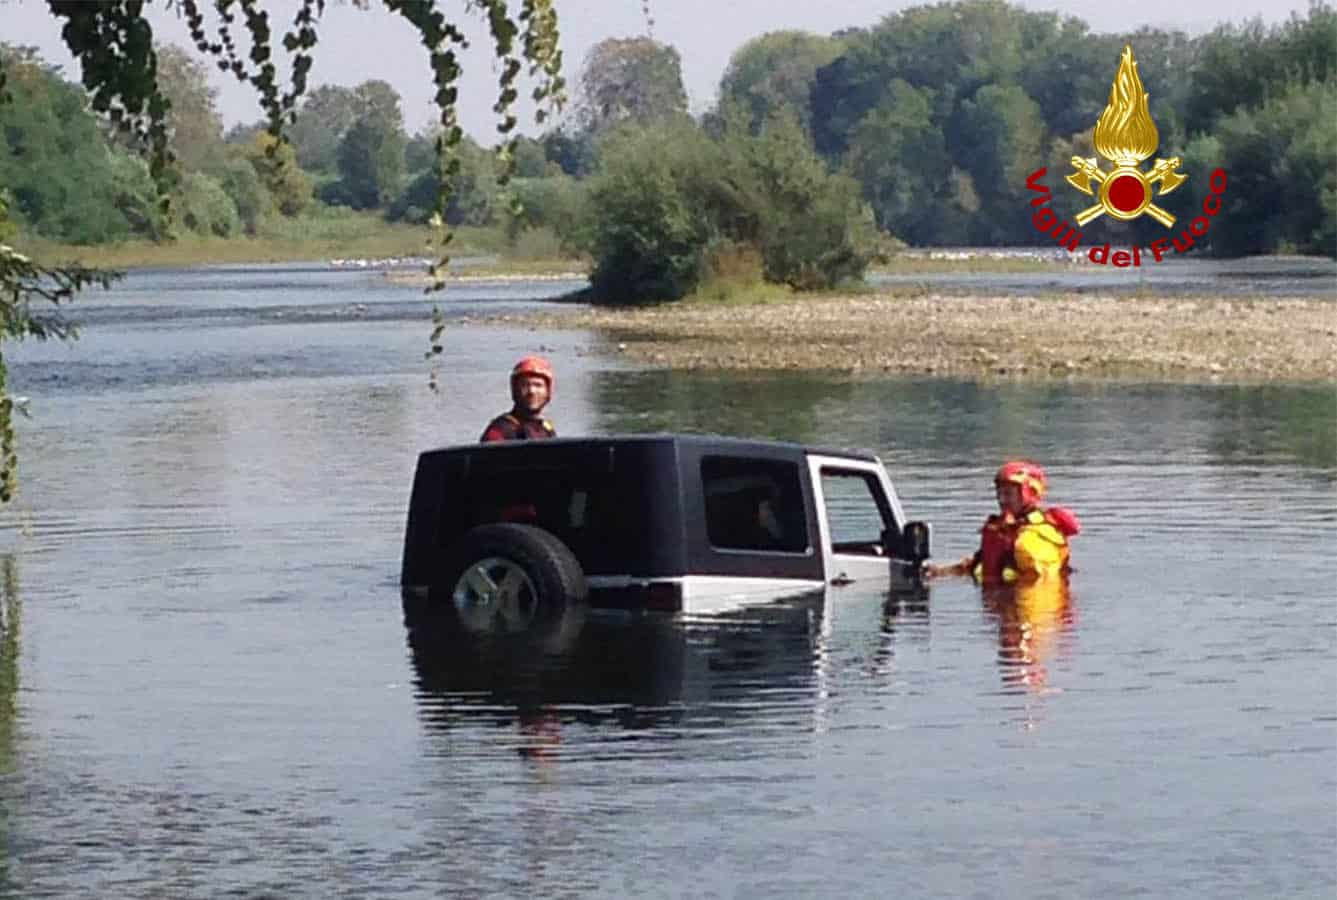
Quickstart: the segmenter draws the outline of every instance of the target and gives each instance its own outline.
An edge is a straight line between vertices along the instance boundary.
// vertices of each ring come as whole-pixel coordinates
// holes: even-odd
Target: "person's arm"
[[[971,575],[977,562],[977,554],[972,554],[954,563],[943,565],[936,565],[925,562],[921,570],[924,578],[935,578],[949,576]]]

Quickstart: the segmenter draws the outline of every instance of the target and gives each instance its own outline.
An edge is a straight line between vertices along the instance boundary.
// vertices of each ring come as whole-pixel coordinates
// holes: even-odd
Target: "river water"
[[[10,348],[12,390],[31,397],[32,420],[19,419],[22,492],[3,514],[3,618],[0,640],[0,895],[19,897],[1112,897],[1330,897],[1337,885],[1337,393],[1332,385],[1250,387],[1061,382],[1034,384],[635,371],[592,334],[447,327],[438,395],[427,390],[424,298],[373,273],[290,266],[142,273],[79,301],[80,342]],[[864,588],[699,619],[575,617],[536,641],[486,645],[404,620],[397,583],[408,492],[418,450],[472,439],[505,404],[505,371],[518,355],[545,351],[559,368],[552,415],[563,434],[671,429],[757,435],[871,448],[884,457],[909,515],[931,521],[939,560],[968,553],[992,501],[991,470],[1022,451],[1047,464],[1054,499],[1082,515],[1069,597],[993,598],[958,580],[905,596]],[[572,284],[473,282],[440,298],[447,318],[530,308]]]

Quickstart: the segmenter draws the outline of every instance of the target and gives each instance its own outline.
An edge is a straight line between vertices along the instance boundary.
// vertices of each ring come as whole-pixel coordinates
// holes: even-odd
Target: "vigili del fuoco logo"
[[[1048,172],[1043,166],[1028,177],[1026,186],[1039,195],[1031,200],[1033,227],[1074,253],[1081,246],[1080,228],[1104,214],[1121,221],[1130,221],[1146,215],[1171,230],[1177,219],[1154,202],[1156,197],[1171,193],[1188,179],[1188,174],[1180,172],[1181,158],[1157,158],[1150,170],[1143,172],[1141,164],[1158,150],[1159,134],[1148,108],[1148,94],[1142,86],[1131,46],[1124,46],[1109,100],[1095,127],[1093,143],[1098,153],[1114,167],[1110,170],[1102,169],[1096,157],[1071,157],[1074,171],[1065,178],[1070,185],[1097,201],[1076,215],[1075,224],[1061,220],[1047,205],[1051,197],[1049,188],[1039,180]],[[1216,167],[1209,177],[1209,192],[1202,204],[1203,215],[1193,218],[1180,235],[1152,240],[1147,248],[1156,262],[1161,262],[1172,246],[1176,254],[1185,253],[1207,234],[1213,218],[1220,212],[1227,181],[1225,170]],[[1109,243],[1088,249],[1088,258],[1094,263],[1122,267],[1142,265],[1142,246],[1111,252]]]

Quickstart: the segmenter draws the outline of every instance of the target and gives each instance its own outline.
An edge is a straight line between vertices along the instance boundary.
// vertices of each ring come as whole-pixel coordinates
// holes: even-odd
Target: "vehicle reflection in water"
[[[1044,693],[1060,689],[1051,683],[1049,663],[1067,648],[1075,621],[1075,609],[1067,579],[1045,579],[1030,584],[1010,585],[985,588],[982,592],[983,605],[987,614],[997,621],[999,646],[998,660],[1005,689],[1016,692]]]
[[[514,730],[515,751],[522,757],[541,762],[561,757],[564,729],[573,723],[622,729],[643,735],[654,729],[713,732],[754,721],[760,728],[821,732],[825,699],[830,693],[831,603],[840,604],[820,591],[704,617],[633,613],[572,607],[519,633],[501,623],[492,631],[470,630],[452,610],[405,599],[405,623],[422,722],[440,732],[481,722]],[[927,590],[905,588],[881,598],[881,630],[874,626],[864,631],[875,670],[891,670],[894,643],[908,635],[927,641]]]
[[[900,584],[887,593],[881,609],[880,637],[879,646],[872,655],[872,674],[884,677],[894,676],[896,649],[915,647],[922,650],[927,647],[929,639],[929,593],[922,585]]]

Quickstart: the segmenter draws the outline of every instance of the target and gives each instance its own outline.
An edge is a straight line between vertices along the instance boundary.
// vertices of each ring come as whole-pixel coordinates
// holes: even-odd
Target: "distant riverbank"
[[[423,226],[386,222],[379,214],[340,209],[302,218],[267,220],[257,235],[227,238],[186,235],[171,241],[134,240],[98,245],[73,245],[23,235],[16,243],[19,250],[45,265],[79,264],[104,269],[171,268],[218,265],[299,263],[322,262],[335,266],[404,271],[426,282],[426,268],[435,248],[429,245],[433,234]],[[584,269],[581,260],[562,259],[550,242],[537,237],[511,242],[502,228],[456,227],[450,248],[452,258],[461,261],[460,269],[483,269],[524,274],[541,274]]]
[[[1091,293],[1012,297],[929,294],[908,297],[887,291],[864,294],[792,297],[755,304],[688,303],[626,309],[576,309],[474,320],[475,325],[504,320],[546,329],[593,329],[605,333],[622,354],[647,364],[676,368],[766,370],[784,369],[841,370],[856,374],[893,373],[991,378],[1134,377],[1155,380],[1224,380],[1250,382],[1337,381],[1337,304],[1330,300],[1190,297],[1119,297]]]

